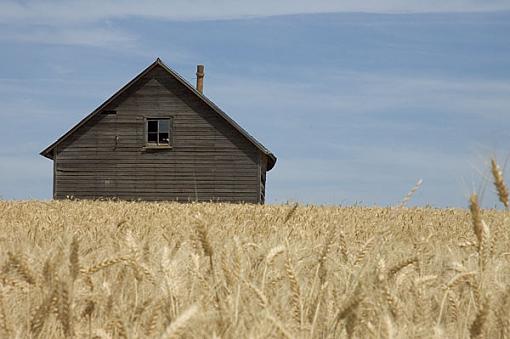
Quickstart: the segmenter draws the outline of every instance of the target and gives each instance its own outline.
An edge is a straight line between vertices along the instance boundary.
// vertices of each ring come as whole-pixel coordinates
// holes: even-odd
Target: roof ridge
[[[147,67],[140,73],[122,87],[109,98],[93,111],[85,117],[68,131],[49,146],[43,150],[40,154],[48,158],[52,158],[51,153],[54,148],[72,134],[79,128],[101,111],[109,104],[117,98],[156,66],[158,65],[175,78],[202,100],[219,115],[247,139],[270,159],[267,166],[267,171],[273,168],[277,158],[264,146],[252,136],[215,104],[202,93],[198,92],[190,83],[179,74],[168,66],[157,56],[156,60]]]

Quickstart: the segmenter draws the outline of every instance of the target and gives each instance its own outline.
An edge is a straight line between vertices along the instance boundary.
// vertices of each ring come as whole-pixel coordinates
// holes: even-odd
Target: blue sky
[[[209,1],[124,1],[124,7],[112,1],[29,1],[0,1],[0,141],[5,147],[0,150],[0,195],[7,199],[47,199],[51,197],[52,163],[37,154],[158,57],[192,83],[197,63],[206,64],[205,94],[278,156],[277,166],[268,174],[268,202],[300,201],[304,203],[386,205],[398,203],[419,178],[425,181],[412,202],[417,205],[466,206],[467,197],[473,190],[483,193],[485,206],[494,206],[493,190],[488,181],[488,159],[495,155],[504,166],[510,152],[510,1],[362,1],[310,1],[294,0],[245,2],[231,0]]]

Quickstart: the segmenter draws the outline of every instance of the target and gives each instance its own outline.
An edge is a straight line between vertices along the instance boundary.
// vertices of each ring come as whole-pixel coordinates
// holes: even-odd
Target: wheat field
[[[191,204],[96,201],[0,201],[0,329],[1,337],[26,338],[379,338],[510,338],[510,228],[508,210],[481,210],[474,194],[466,204],[471,209],[448,209],[389,207],[322,207],[285,204],[269,206],[195,203]],[[504,203],[506,186],[501,181],[498,191]]]

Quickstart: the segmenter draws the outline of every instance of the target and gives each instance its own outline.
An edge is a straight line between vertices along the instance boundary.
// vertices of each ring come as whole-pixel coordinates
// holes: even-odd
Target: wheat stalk
[[[399,206],[401,208],[407,205],[407,204],[415,194],[421,186],[423,182],[422,178],[421,180],[420,178],[413,187],[406,195],[402,200]]]
[[[480,305],[477,312],[475,319],[473,322],[470,327],[470,337],[473,338],[483,338],[483,335],[485,327],[489,313],[489,309],[488,305],[486,301],[483,301]]]
[[[509,206],[509,195],[507,187],[506,187],[502,172],[495,159],[491,159],[491,169],[494,181],[494,184],[500,201],[508,210]]]
[[[52,293],[45,298],[42,302],[34,311],[31,317],[30,324],[30,332],[34,338],[38,338],[41,333],[43,329],[44,324],[50,312],[51,307],[52,299],[54,299],[54,294]]]
[[[196,225],[196,229],[198,237],[198,239],[204,252],[206,256],[211,257],[213,256],[213,249],[210,243],[207,228],[205,223],[202,219],[197,217],[198,221]]]
[[[483,230],[484,228],[482,223],[481,212],[480,207],[478,201],[478,197],[475,193],[470,196],[470,206],[469,206],[471,214],[473,229],[475,235],[477,239],[478,245],[478,251],[480,254],[483,241]]]
[[[296,337],[290,333],[281,322],[270,315],[266,315],[267,319],[268,319],[275,325],[278,330],[283,336],[284,337],[288,339],[293,339]]]
[[[291,302],[293,309],[292,313],[293,319],[301,325],[303,324],[302,312],[301,289],[296,276],[289,255],[287,258],[285,265],[285,269],[290,286],[291,294]]]
[[[106,259],[96,264],[85,269],[81,269],[80,272],[85,275],[90,275],[95,273],[99,271],[114,265],[125,262],[129,262],[131,258],[129,257],[131,256],[121,256],[119,257]]]
[[[499,329],[500,337],[503,338],[508,338],[510,335],[510,287],[507,287],[503,293],[503,295],[499,299],[499,303],[495,310],[494,314],[496,318],[497,328]]]
[[[191,319],[195,316],[198,311],[198,305],[192,305],[178,316],[173,322],[169,324],[160,338],[172,339],[177,338],[181,336],[183,331],[186,327]]]
[[[411,257],[400,262],[395,265],[388,270],[388,277],[390,278],[394,276],[400,271],[406,267],[410,265],[418,263],[418,258],[416,257]]]
[[[119,339],[127,339],[128,337],[126,328],[121,318],[117,313],[114,317],[113,321],[113,325],[114,331]]]
[[[339,242],[340,250],[342,254],[345,261],[347,261],[349,257],[348,255],[348,251],[347,242],[345,238],[345,234],[341,231],[339,233]]]
[[[265,308],[268,306],[268,300],[267,298],[262,291],[254,285],[246,281],[245,280],[246,285],[252,290],[257,298],[260,307],[264,309]]]
[[[264,290],[267,272],[268,268],[272,265],[277,256],[278,256],[284,253],[286,249],[286,247],[282,245],[280,245],[271,249],[267,255],[265,259],[265,264],[263,273],[262,278],[261,289]]]
[[[3,288],[0,287],[0,327],[5,335],[8,337],[10,336],[12,332],[7,318],[7,313],[6,315],[5,310],[4,293]]]
[[[456,295],[453,291],[448,291],[447,294],[448,306],[448,310],[450,317],[450,318],[455,324],[458,320],[459,316],[458,303],[458,299]]]
[[[70,262],[69,270],[73,283],[77,278],[79,274],[81,269],[79,259],[79,241],[77,237],[78,236],[74,236],[71,243],[70,247],[69,264]]]
[[[358,285],[351,296],[347,299],[337,311],[333,319],[333,329],[335,329],[340,321],[345,318],[349,316],[351,313],[356,311],[359,305],[363,301],[364,297],[363,293],[361,293],[361,287]]]
[[[58,305],[57,306],[57,317],[61,324],[64,332],[64,335],[68,338],[74,336],[74,328],[72,323],[73,317],[71,311],[69,291],[66,285],[62,280],[57,286]]]
[[[159,316],[162,308],[163,308],[163,303],[158,301],[152,309],[151,313],[146,323],[145,330],[145,336],[148,337],[152,337],[155,333]]]
[[[285,224],[292,218],[296,211],[299,205],[297,204],[299,203],[294,203],[290,209],[288,211],[285,216],[283,220],[284,225]]]
[[[34,274],[27,263],[23,257],[23,256],[16,254],[16,255],[10,252],[8,252],[9,262],[10,267],[12,267],[19,275],[23,280],[30,284],[35,284],[35,281]]]
[[[335,230],[334,226],[330,226],[330,227],[326,235],[326,238],[319,257],[318,262],[318,272],[320,281],[320,285],[323,285],[326,281],[326,276],[327,272],[326,267],[326,260],[329,252],[330,252],[333,242],[335,238]]]
[[[402,314],[402,308],[400,302],[397,298],[397,297],[392,294],[387,284],[383,284],[383,293],[386,301],[389,307],[391,314],[395,320],[398,320],[400,314]]]
[[[356,266],[360,265],[363,261],[367,254],[368,253],[370,252],[374,244],[375,237],[372,237],[366,241],[362,248],[358,253],[353,265]]]

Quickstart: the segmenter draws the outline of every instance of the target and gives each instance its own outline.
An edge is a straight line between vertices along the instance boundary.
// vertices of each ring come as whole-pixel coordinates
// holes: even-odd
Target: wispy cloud
[[[136,38],[133,34],[110,28],[80,27],[70,27],[66,26],[62,27],[50,26],[27,26],[29,27],[3,28],[0,34],[0,40],[7,41],[13,41],[25,43],[48,44],[73,45],[79,45],[95,47],[110,47],[114,48],[118,46],[129,47],[134,45]]]
[[[222,0],[215,1],[205,0],[175,0],[171,1],[159,0],[148,0],[143,2],[132,0],[122,1],[78,0],[65,2],[52,0],[29,0],[24,2],[4,1],[0,6],[0,22],[17,22],[24,20],[36,23],[51,24],[57,22],[92,22],[100,20],[130,17],[149,17],[170,20],[202,20],[236,18],[281,15],[318,13],[347,12],[398,13],[491,11],[510,10],[510,4],[504,0],[432,0],[428,1],[416,0],[371,0],[363,1],[347,0],[343,1],[333,0],[281,0],[277,1],[267,0],[252,1]]]
[[[212,75],[213,79],[208,79],[212,84],[205,89],[213,96],[231,107],[231,111],[239,111],[244,107],[253,107],[262,114],[266,112],[279,111],[282,118],[291,118],[307,117],[309,112],[335,112],[357,117],[374,114],[381,116],[387,115],[388,111],[408,109],[411,115],[417,110],[442,113],[447,106],[449,113],[461,118],[467,117],[485,119],[500,118],[510,113],[510,82],[503,80],[471,78],[461,79],[420,74],[401,75],[369,72],[340,72],[327,75],[326,71],[315,70],[315,74],[306,74],[302,71],[302,78],[286,82],[273,79],[266,80],[243,77]],[[314,80],[317,74],[321,74],[320,81]],[[286,117],[285,112],[292,115]]]
[[[500,11],[510,11],[510,3],[505,0],[432,0],[428,1],[416,0],[371,0],[365,1],[347,0],[343,1],[333,0],[281,0],[277,1],[267,0],[252,1],[226,0],[213,1],[209,0],[175,0],[171,1],[159,0],[136,1],[132,0],[119,1],[107,0],[72,0],[63,2],[58,0],[33,0],[19,1],[8,0],[0,2],[0,39],[25,43],[35,43],[90,46],[97,47],[131,47],[136,44],[137,36],[117,27],[124,19],[137,18],[152,20],[184,21],[221,20],[255,18],[286,15],[329,13],[349,13],[353,12],[372,13],[438,13],[443,12],[454,13]]]

